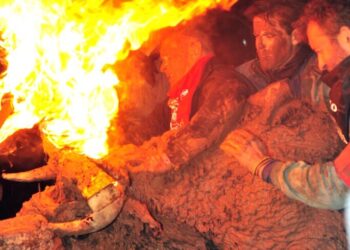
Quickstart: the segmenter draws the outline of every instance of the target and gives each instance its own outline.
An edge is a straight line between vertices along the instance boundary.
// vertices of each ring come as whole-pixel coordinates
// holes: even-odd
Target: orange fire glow
[[[14,113],[9,117],[0,130],[0,142],[20,128],[29,128],[38,122],[44,135],[58,148],[68,147],[78,152],[94,158],[100,158],[108,153],[106,133],[111,120],[118,112],[118,100],[115,87],[119,80],[110,67],[115,61],[124,59],[130,50],[137,50],[148,39],[151,32],[170,26],[174,26],[181,22],[203,13],[210,8],[229,8],[238,0],[200,0],[196,1],[172,0],[136,0],[132,1],[90,0],[0,0],[0,25],[3,32],[1,45],[8,51],[7,59],[9,66],[5,77],[0,80],[0,98],[6,93],[11,93],[14,97]]]

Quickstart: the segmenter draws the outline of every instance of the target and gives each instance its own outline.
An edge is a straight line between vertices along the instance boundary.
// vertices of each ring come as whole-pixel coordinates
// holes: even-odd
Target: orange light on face
[[[100,158],[108,153],[106,132],[118,110],[118,100],[115,88],[118,78],[110,67],[115,61],[124,59],[131,50],[137,50],[148,38],[151,32],[169,26],[174,26],[204,12],[209,8],[223,7],[228,8],[238,0],[214,1],[210,0],[194,1],[167,1],[145,0],[125,1],[115,7],[113,1],[91,0],[53,0],[2,0],[0,4],[0,25],[3,32],[2,46],[7,50],[8,69],[6,75],[0,82],[0,97],[7,92],[14,96],[14,112],[3,125],[0,131],[0,142],[19,129],[31,127],[38,122],[44,135],[58,148],[67,147],[93,158]]]

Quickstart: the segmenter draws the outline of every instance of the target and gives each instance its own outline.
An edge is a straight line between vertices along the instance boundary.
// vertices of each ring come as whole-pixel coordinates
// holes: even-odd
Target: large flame
[[[0,0],[0,23],[3,33],[2,45],[7,51],[8,70],[6,75],[0,82],[0,97],[9,92],[13,95],[14,113],[9,117],[0,130],[0,142],[19,129],[31,127],[39,122],[43,133],[57,148],[68,147],[94,158],[99,158],[108,153],[106,133],[112,118],[116,115],[118,108],[118,101],[115,89],[118,79],[110,66],[117,60],[124,59],[130,50],[136,50],[147,40],[151,32],[169,26],[174,26],[204,12],[208,9],[217,7],[228,8],[238,0],[209,0],[189,1],[179,0],[175,1],[167,0],[161,1],[153,0],[116,1],[88,0]]]

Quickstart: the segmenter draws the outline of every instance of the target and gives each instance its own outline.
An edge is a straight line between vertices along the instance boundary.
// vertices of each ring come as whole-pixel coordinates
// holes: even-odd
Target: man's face
[[[171,89],[172,89],[191,68],[194,64],[200,57],[201,53],[201,45],[198,39],[188,36],[180,34],[173,34],[165,39],[162,43],[160,47],[160,57],[162,62],[160,66],[161,71],[166,75],[169,81]]]
[[[257,55],[261,65],[262,69],[266,71],[271,70],[275,70],[282,66],[292,55],[293,51],[293,48],[291,36],[286,33],[286,32],[279,24],[276,20],[269,20],[269,21],[262,17],[257,16],[253,18],[253,28],[254,32]]]
[[[340,45],[337,40],[337,37],[329,35],[325,32],[325,28],[323,28],[317,23],[313,21],[310,21],[307,26],[307,35],[310,47],[314,50],[317,55],[319,70],[326,70],[330,71],[336,66],[344,59],[349,55]]]

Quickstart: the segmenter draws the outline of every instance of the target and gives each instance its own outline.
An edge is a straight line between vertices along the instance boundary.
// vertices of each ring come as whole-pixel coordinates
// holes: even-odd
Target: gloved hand
[[[228,135],[220,147],[223,150],[228,154],[232,156],[237,159],[240,164],[248,169],[252,174],[262,177],[262,171],[263,169],[259,166],[264,166],[266,161],[270,159],[269,157],[266,157],[267,153],[267,149],[263,142],[256,136],[246,130],[242,129],[236,129]]]
[[[334,161],[334,164],[338,175],[349,187],[350,185],[350,144],[348,144],[345,148]]]

